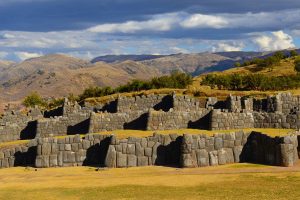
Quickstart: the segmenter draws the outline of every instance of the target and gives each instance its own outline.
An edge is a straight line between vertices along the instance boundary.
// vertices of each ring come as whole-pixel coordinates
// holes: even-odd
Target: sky
[[[98,56],[113,54],[164,54],[210,52],[231,51],[269,51],[300,47],[300,0],[179,0],[38,0],[0,0],[0,59],[19,61],[47,54],[61,53],[85,59],[91,59]]]

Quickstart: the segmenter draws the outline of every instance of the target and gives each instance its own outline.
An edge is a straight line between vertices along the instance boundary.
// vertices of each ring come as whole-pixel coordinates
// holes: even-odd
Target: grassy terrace
[[[264,200],[273,199],[298,199],[300,194],[300,166],[288,168],[249,164],[232,164],[223,166],[186,169],[180,169],[164,167],[150,167],[97,170],[91,167],[55,168],[39,169],[36,171],[30,168],[13,168],[0,170],[0,199],[21,199],[25,200],[34,199],[52,200],[57,199],[71,200],[98,199],[141,199],[145,200],[156,199],[187,199],[191,200],[198,199],[260,199]]]
[[[118,138],[122,139],[130,137],[145,137],[153,135],[153,133],[165,134],[176,133],[181,135],[186,133],[191,134],[206,134],[210,136],[211,136],[216,133],[227,133],[239,131],[240,130],[227,130],[213,131],[194,129],[180,129],[178,130],[173,130],[151,131],[129,130],[122,130],[108,131],[96,133],[94,134],[106,134],[110,135],[113,134],[117,136]],[[242,129],[243,131],[248,132],[255,131],[264,133],[272,137],[279,136],[283,136],[293,132],[295,130],[289,129]],[[0,148],[22,144],[25,144],[29,142],[29,140],[20,140],[16,141],[0,143]],[[65,136],[59,136],[56,138],[63,138],[67,136]],[[82,137],[86,136],[83,134],[81,134],[81,138]]]

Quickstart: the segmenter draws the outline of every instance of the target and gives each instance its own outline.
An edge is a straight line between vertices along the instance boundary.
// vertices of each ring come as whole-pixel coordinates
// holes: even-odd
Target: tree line
[[[287,53],[285,53],[281,51],[276,52],[272,55],[268,57],[264,58],[255,58],[251,60],[248,60],[242,63],[238,62],[235,63],[235,67],[240,67],[252,65],[256,65],[257,67],[264,68],[268,68],[272,69],[274,66],[279,64],[281,60],[287,58],[291,57],[295,57],[299,54],[298,53],[296,50],[292,50]]]
[[[131,81],[126,84],[119,86],[115,88],[109,87],[104,87],[92,86],[84,90],[83,93],[77,96],[71,94],[69,97],[71,100],[82,101],[87,98],[96,97],[100,97],[114,94],[118,93],[133,92],[144,90],[157,89],[165,88],[184,89],[194,81],[191,75],[176,71],[168,75],[159,77],[155,77],[148,81],[140,80],[136,79]],[[32,107],[36,105],[49,109],[62,105],[64,99],[54,99],[48,102],[43,99],[37,92],[33,92],[33,93],[29,95],[24,99],[23,104],[27,107]]]
[[[271,90],[282,90],[295,89],[300,87],[300,74],[285,76],[269,76],[262,74],[249,74],[245,75],[235,74],[221,75],[217,75],[209,74],[202,80],[201,85],[207,85],[213,88],[228,90],[258,90],[262,91]]]

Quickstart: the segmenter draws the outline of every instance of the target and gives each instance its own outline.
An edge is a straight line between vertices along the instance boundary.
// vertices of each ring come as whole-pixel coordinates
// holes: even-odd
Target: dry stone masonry
[[[284,166],[292,166],[297,159],[298,138],[294,135],[280,138],[271,138],[265,135],[257,133],[248,134],[239,132],[230,134],[220,134],[213,137],[202,135],[188,135],[180,136],[175,134],[167,135],[161,135],[157,134],[146,138],[136,138],[118,139],[114,136],[103,136],[93,133],[123,129],[136,130],[173,130],[186,128],[216,130],[255,128],[277,128],[300,129],[300,96],[294,96],[289,93],[280,93],[280,94],[263,98],[242,97],[230,95],[227,99],[219,99],[215,97],[199,98],[183,95],[168,94],[164,95],[146,95],[131,97],[120,96],[101,103],[89,104],[82,106],[75,102],[71,102],[66,99],[63,106],[53,110],[41,112],[37,107],[26,112],[7,110],[0,119],[0,142],[32,139],[30,143],[21,145],[0,148],[0,167],[9,167],[21,165],[30,165],[38,167],[53,167],[91,165],[114,167],[125,167],[151,165],[173,165],[185,167],[196,167],[218,165],[236,162],[250,162]],[[68,136],[60,140],[56,136]],[[83,138],[75,134],[86,134]]]
[[[184,168],[213,166],[234,163],[246,162],[289,167],[294,165],[299,159],[298,141],[300,137],[299,131],[284,137],[277,137],[273,138],[258,132],[245,133],[241,131],[223,134],[217,134],[210,136],[203,134],[198,135],[186,134],[183,135],[173,134],[164,135],[155,133],[151,136],[145,137],[131,137],[124,139],[120,139],[114,135],[87,134],[83,138],[79,135],[57,138],[51,137],[34,139],[27,143],[18,145],[4,147],[0,148],[0,168],[5,168],[17,166],[31,166],[40,168],[76,166],[90,166],[116,168],[121,168],[143,166],[155,166],[153,165],[165,166],[184,167]]]
[[[225,100],[219,100],[215,97],[203,98],[197,98],[184,95],[177,95],[173,94],[169,95],[147,95],[131,97],[124,97],[120,96],[115,99],[111,99],[106,102],[93,105],[89,104],[83,107],[66,99],[63,106],[54,110],[41,112],[36,108],[26,113],[9,110],[0,118],[0,142],[4,142],[25,139],[30,139],[42,137],[59,136],[92,133],[103,131],[111,131],[121,129],[150,130],[161,130],[186,128],[218,130],[252,128],[277,128],[300,129],[300,113],[299,109],[300,101],[300,96],[294,96],[289,93],[282,93],[275,96],[270,96],[263,99],[258,99],[246,97],[230,96]]]

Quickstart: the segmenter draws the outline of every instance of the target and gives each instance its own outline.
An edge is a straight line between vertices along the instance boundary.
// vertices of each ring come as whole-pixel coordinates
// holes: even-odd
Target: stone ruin
[[[106,102],[93,105],[87,103],[83,107],[66,99],[63,106],[55,109],[43,112],[36,108],[26,112],[7,110],[0,119],[0,142],[5,142],[19,140],[30,140],[30,142],[14,146],[0,148],[0,167],[26,166],[45,167],[93,165],[111,167],[124,167],[154,165],[161,165],[187,167],[198,167],[224,164],[238,162],[249,162],[283,166],[292,166],[298,159],[298,132],[284,137],[278,137],[272,138],[260,133],[247,133],[239,132],[228,134],[216,134],[211,137],[204,135],[188,135],[180,136],[176,134],[166,135],[156,134],[150,137],[119,139],[114,136],[93,134],[98,132],[124,129],[135,130],[173,130],[185,128],[213,130],[220,130],[254,128],[277,128],[300,129],[300,96],[294,96],[289,93],[283,93],[262,99],[246,97],[230,96],[223,100],[219,100],[215,97],[203,98],[196,98],[185,95],[181,96],[173,95],[153,95],[130,97],[119,97]],[[87,134],[82,139],[78,134]],[[59,139],[55,136],[67,136]]]

